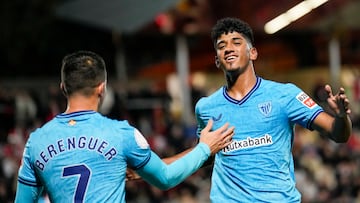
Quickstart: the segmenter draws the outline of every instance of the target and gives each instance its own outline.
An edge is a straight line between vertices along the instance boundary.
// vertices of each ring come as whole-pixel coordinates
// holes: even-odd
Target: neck
[[[67,108],[65,112],[63,112],[67,114],[69,113],[81,111],[98,111],[99,106],[100,102],[100,98],[97,96],[92,96],[86,97],[82,95],[73,95],[68,98]]]
[[[237,77],[231,78],[234,80],[230,81],[228,80],[231,79],[227,77],[227,91],[229,95],[230,96],[235,99],[238,100],[242,99],[242,98],[248,94],[255,85],[256,83],[256,76],[253,68],[248,68],[247,71],[237,75]]]

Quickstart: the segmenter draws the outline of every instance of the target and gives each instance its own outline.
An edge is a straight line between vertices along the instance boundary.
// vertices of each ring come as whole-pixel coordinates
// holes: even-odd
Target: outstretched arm
[[[173,156],[164,158],[162,159],[165,163],[169,164],[173,162],[182,157],[188,153],[193,149],[191,148],[184,151]],[[209,132],[213,124],[213,120],[209,120],[208,124],[207,125],[201,132],[201,134],[199,142],[206,142],[205,139],[209,139],[205,136],[203,136],[204,134]],[[210,159],[213,158],[213,157],[217,151],[217,148],[213,148],[216,149],[216,150],[213,151],[211,156]],[[228,124],[226,124],[221,128],[217,130],[219,131],[223,130],[221,129],[223,128],[228,127]],[[228,132],[233,132],[234,127],[233,127],[229,129],[228,128]],[[215,144],[213,143],[212,143],[213,145]]]
[[[152,153],[151,158],[147,164],[143,167],[136,171],[141,177],[149,183],[163,190],[168,189],[175,186],[184,180],[193,173],[200,168],[209,157],[209,156],[214,154],[229,144],[234,133],[234,127],[228,128],[228,124],[226,124],[220,128],[214,131],[210,131],[212,124],[212,120],[202,131],[200,141],[194,148],[190,150],[186,153],[182,154],[180,158],[174,161],[170,164],[167,164],[160,159],[155,153]]]
[[[319,114],[316,118],[313,123],[313,128],[329,136],[328,137],[336,142],[342,143],[347,142],[351,134],[352,128],[352,123],[349,115],[350,115],[351,111],[349,101],[345,93],[344,88],[340,88],[338,93],[334,95],[329,84],[324,87],[328,94],[328,98],[327,101],[330,108],[333,112],[333,115],[324,112]]]

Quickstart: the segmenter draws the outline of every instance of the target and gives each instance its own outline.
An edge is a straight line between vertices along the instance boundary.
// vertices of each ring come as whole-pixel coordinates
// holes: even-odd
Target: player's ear
[[[220,62],[218,57],[216,55],[215,58],[215,64],[217,68],[220,68]]]
[[[102,82],[98,87],[98,96],[100,97],[104,97],[106,92],[106,82]]]
[[[249,51],[250,59],[251,60],[256,60],[258,55],[257,49],[255,47],[251,47]]]
[[[64,96],[67,97],[67,92],[65,86],[63,82],[60,83],[60,88]]]

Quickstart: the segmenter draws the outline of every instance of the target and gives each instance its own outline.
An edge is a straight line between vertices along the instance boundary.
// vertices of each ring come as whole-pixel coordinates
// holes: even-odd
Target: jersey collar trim
[[[226,86],[223,87],[223,94],[226,100],[227,99],[229,102],[240,105],[246,101],[259,87],[261,83],[262,79],[261,78],[257,76],[256,79],[256,84],[254,86],[247,95],[246,95],[240,100],[233,99],[233,98],[229,96],[226,90]]]
[[[98,112],[90,110],[85,110],[87,111],[83,111],[73,112],[68,114],[62,113],[57,115],[56,117],[59,118],[68,118],[80,116],[87,115],[95,114]]]

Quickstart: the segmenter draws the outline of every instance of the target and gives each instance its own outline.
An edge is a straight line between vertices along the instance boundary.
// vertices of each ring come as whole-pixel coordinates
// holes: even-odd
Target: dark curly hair
[[[105,81],[107,76],[105,63],[102,57],[93,52],[87,51],[79,51],[65,56],[62,62],[61,73],[61,81],[63,84],[63,90],[65,94],[69,96],[75,92],[79,92],[87,96],[93,93],[95,87]]]
[[[254,45],[254,39],[253,32],[249,24],[239,19],[230,17],[226,17],[219,20],[217,22],[213,27],[211,33],[211,37],[214,47],[216,47],[216,43],[218,39],[222,34],[226,34],[230,32],[235,32],[233,31],[240,33],[245,37],[247,41]]]

